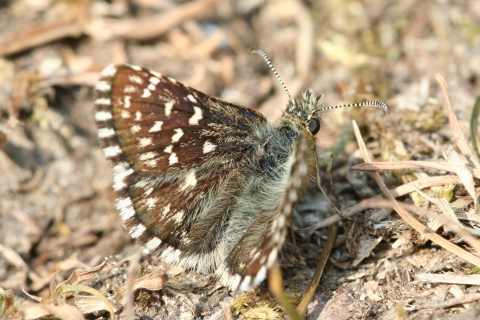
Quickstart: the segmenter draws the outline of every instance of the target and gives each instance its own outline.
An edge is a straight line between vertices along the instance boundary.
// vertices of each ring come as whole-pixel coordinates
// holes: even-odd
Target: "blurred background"
[[[150,68],[206,93],[234,103],[257,109],[273,122],[280,116],[288,101],[287,96],[261,56],[248,52],[251,46],[258,45],[266,51],[293,96],[309,88],[324,95],[326,106],[382,99],[390,106],[393,115],[387,116],[377,109],[341,109],[325,113],[324,126],[318,135],[319,153],[332,152],[334,156],[333,177],[339,199],[336,204],[343,209],[379,192],[367,176],[349,177],[348,167],[360,161],[352,134],[351,119],[358,121],[370,149],[378,160],[439,159],[451,139],[440,88],[435,79],[436,72],[445,77],[461,129],[468,135],[470,118],[475,100],[480,94],[480,1],[400,1],[354,0],[328,1],[197,0],[189,1],[159,0],[2,0],[0,6],[0,289],[12,289],[16,300],[26,297],[21,290],[40,296],[48,295],[51,280],[64,281],[74,269],[95,267],[111,254],[121,259],[139,250],[124,230],[115,209],[111,169],[98,144],[93,109],[93,88],[103,67],[111,63],[128,63]],[[413,296],[427,291],[416,287],[403,296],[390,281],[403,283],[407,265],[392,267],[385,262],[401,253],[373,245],[369,251],[384,252],[364,265],[365,269],[332,268],[308,314],[313,318],[327,311],[328,302],[335,293],[345,298],[342,302],[353,308],[330,307],[331,319],[341,319],[340,313],[345,312],[345,319],[375,319],[396,314],[398,301],[407,300],[415,304]],[[161,319],[176,315],[206,317],[223,313],[218,301],[233,302],[225,288],[204,299],[205,289],[194,291],[177,287],[192,303],[181,301],[172,290],[153,294],[137,314]],[[314,192],[304,206],[314,217],[304,223],[303,228],[333,213],[328,205]],[[326,233],[323,229],[305,240],[312,252],[306,259],[305,282],[314,267]],[[208,277],[198,277],[187,283],[203,288],[209,283]],[[385,177],[394,187],[402,178],[386,172]],[[231,311],[235,315],[248,318],[246,309]],[[340,248],[337,259],[347,259],[346,250]],[[120,285],[123,274],[118,270],[114,284]],[[151,310],[154,299],[164,301]],[[153,262],[144,257],[145,268]],[[249,299],[255,303],[259,298],[253,294]],[[272,307],[277,317],[283,313]],[[169,277],[179,276],[175,269]],[[388,219],[399,219],[393,213]]]

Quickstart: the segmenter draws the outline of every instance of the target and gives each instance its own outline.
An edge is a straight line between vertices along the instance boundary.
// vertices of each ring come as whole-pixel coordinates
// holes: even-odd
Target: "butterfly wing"
[[[260,212],[241,203],[249,200],[245,191],[257,174],[261,179],[265,172],[256,172],[270,138],[278,134],[262,115],[255,110],[235,105],[209,96],[169,78],[149,70],[133,66],[111,66],[104,70],[96,87],[95,106],[99,140],[106,156],[113,164],[114,188],[118,195],[117,206],[125,226],[131,235],[151,251],[158,254],[167,261],[180,264],[204,273],[216,272],[223,283],[233,289],[246,289],[261,282],[274,262],[285,237],[286,224],[297,192],[296,179],[301,178],[305,161],[300,161],[306,138],[301,135],[294,153],[289,145],[284,150],[286,162],[274,161],[274,172],[280,172],[284,185],[275,187],[275,196],[267,201],[271,204]],[[265,204],[265,198],[257,201]]]
[[[259,142],[252,138],[252,130],[267,122],[263,116],[254,110],[232,104],[209,96],[169,78],[148,70],[133,66],[116,66],[110,65],[102,72],[100,80],[96,86],[96,118],[99,140],[106,156],[113,163],[114,179],[114,188],[118,195],[117,204],[120,214],[129,233],[152,251],[160,252],[171,261],[188,257],[187,267],[207,266],[199,270],[207,272],[216,264],[207,254],[214,249],[222,224],[222,215],[231,205],[231,199],[238,188],[238,170],[248,166],[252,151]],[[202,262],[197,256],[205,256]],[[232,190],[226,195],[224,189]]]

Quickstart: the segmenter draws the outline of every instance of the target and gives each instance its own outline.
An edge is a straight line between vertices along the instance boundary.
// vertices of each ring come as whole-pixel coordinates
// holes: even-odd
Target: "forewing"
[[[288,162],[289,168],[285,173],[287,180],[284,190],[283,201],[278,204],[271,212],[258,212],[258,216],[231,252],[225,261],[217,271],[217,274],[223,283],[227,285],[233,290],[240,290],[244,291],[254,287],[261,283],[265,278],[269,269],[275,264],[278,254],[284,242],[287,231],[287,224],[290,220],[293,208],[293,204],[297,201],[300,192],[308,172],[308,165],[307,156],[310,143],[311,135],[305,131],[301,131],[293,152]]]
[[[169,261],[176,262],[205,271],[210,271],[225,258],[227,253],[218,251],[215,247],[218,238],[222,237],[224,218],[241,183],[237,170],[249,165],[253,150],[260,142],[255,140],[254,130],[267,121],[261,114],[253,110],[216,99],[152,71],[134,66],[110,66],[103,71],[95,90],[96,119],[99,139],[106,156],[113,163],[114,179],[114,188],[118,195],[117,206],[126,227],[132,237],[137,239],[153,252],[159,253]]]

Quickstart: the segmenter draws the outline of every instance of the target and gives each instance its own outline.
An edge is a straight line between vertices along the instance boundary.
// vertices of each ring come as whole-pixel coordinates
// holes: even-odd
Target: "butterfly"
[[[106,158],[113,163],[113,187],[118,196],[116,203],[125,227],[131,236],[151,252],[160,256],[163,260],[208,274],[212,274],[232,290],[244,291],[259,285],[276,262],[279,251],[284,243],[294,204],[308,188],[316,169],[317,158],[314,135],[320,131],[322,112],[331,107],[324,107],[321,96],[309,90],[290,101],[281,118],[274,123],[269,123],[262,114],[253,109],[233,104],[210,96],[154,71],[132,65],[109,65],[101,73],[100,79],[95,88],[95,117],[98,128],[98,137]],[[368,104],[388,110],[383,101]],[[273,68],[265,55],[267,63]]]

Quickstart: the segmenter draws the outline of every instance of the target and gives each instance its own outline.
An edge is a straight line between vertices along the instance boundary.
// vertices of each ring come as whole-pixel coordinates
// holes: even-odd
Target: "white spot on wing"
[[[277,227],[277,220],[274,220],[271,225],[271,229],[270,231],[272,234],[276,231]]]
[[[120,212],[121,219],[125,221],[129,219],[135,215],[135,212],[131,199],[128,197],[124,198],[118,198],[117,201],[117,208]]]
[[[163,209],[162,214],[162,215],[166,215],[169,211],[170,213],[170,209],[171,205],[170,203]]]
[[[131,101],[131,96],[125,96],[124,99],[124,107],[126,108],[130,108],[130,103],[131,105],[130,99]]]
[[[230,286],[232,289],[233,290],[237,290],[237,289],[240,284],[241,278],[239,275],[235,275],[232,278],[231,282],[230,280]]]
[[[257,260],[261,253],[258,249],[254,249],[251,253],[251,255],[250,260],[252,261]]]
[[[283,227],[285,223],[285,217],[284,215],[280,215],[278,218],[277,224],[278,222],[278,228],[283,228]]]
[[[140,147],[144,147],[148,146],[152,144],[152,138],[140,138],[139,141]]]
[[[155,71],[151,70],[149,70],[151,74],[152,74],[156,77],[158,78],[162,78],[162,75],[159,73]]]
[[[130,85],[125,85],[124,89],[124,93],[132,93],[136,92],[136,88],[134,86]]]
[[[112,114],[110,112],[104,111],[99,111],[95,113],[95,119],[98,121],[105,121],[111,119],[112,119]]]
[[[163,121],[155,121],[154,125],[150,128],[149,132],[156,132],[161,131],[161,128],[163,124]]]
[[[267,266],[269,267],[273,266],[273,265],[277,259],[278,253],[277,249],[275,248],[274,247],[270,253],[269,253],[267,262]]]
[[[143,82],[143,80],[137,75],[129,75],[128,78],[129,76],[129,80],[138,84],[142,84]]]
[[[124,118],[130,118],[130,112],[125,110],[122,110],[121,113],[121,117]]]
[[[129,65],[127,66],[134,70],[138,71],[142,71],[142,68],[138,66],[134,65]]]
[[[135,114],[135,121],[140,121],[142,116],[142,113],[139,111],[138,110]]]
[[[154,189],[155,188],[151,187],[145,191],[144,196],[147,196],[151,194],[154,190]]]
[[[194,113],[192,117],[190,118],[189,119],[189,124],[192,125],[197,125],[199,124],[199,120],[201,120],[203,116],[202,114],[202,110],[198,107],[195,106],[194,109]]]
[[[109,128],[101,128],[99,129],[98,130],[98,137],[102,139],[103,138],[105,138],[110,137],[115,135],[115,131],[113,129]]]
[[[172,214],[171,218],[176,224],[180,224],[184,219],[184,211],[180,211],[176,212],[173,216]]]
[[[216,145],[211,143],[210,141],[206,141],[203,146],[203,153],[205,154],[215,150],[216,149]]]
[[[157,200],[159,199],[155,198],[149,197],[151,198],[147,198],[147,200],[145,202],[146,206],[147,204],[148,209],[152,209],[157,205],[155,204],[159,201]],[[153,188],[152,189],[153,191]]]
[[[165,113],[168,117],[171,113],[171,112],[174,102],[175,101],[172,100],[165,102]]]
[[[194,170],[191,170],[186,176],[184,181],[180,187],[180,191],[183,191],[190,188],[190,189],[196,186],[197,182],[195,172]]]
[[[179,141],[180,139],[184,134],[183,130],[179,128],[174,130],[176,132],[172,137],[172,143],[175,143]]]
[[[139,237],[145,232],[146,228],[143,224],[138,224],[130,229],[129,232],[132,238],[135,239]]]
[[[273,241],[274,243],[278,243],[280,241],[281,233],[279,232],[275,232],[273,235]]]
[[[151,91],[149,89],[145,88],[143,91],[143,95],[142,93],[141,98],[146,98],[150,96],[151,96]]]
[[[147,160],[149,161],[145,161],[144,164],[151,167],[155,167],[157,164],[157,160]]]
[[[164,150],[165,153],[172,153],[172,151],[173,145],[168,145],[170,146],[167,146]]]
[[[111,86],[105,81],[100,81],[96,83],[95,89],[98,91],[109,91],[111,90]]]
[[[164,258],[165,261],[169,263],[173,263],[177,261],[181,253],[181,251],[173,248],[174,247],[169,247],[161,254],[161,258]]]
[[[190,100],[190,101],[195,103],[198,101],[193,97],[194,96],[190,94],[188,95],[187,96],[188,100]]]
[[[115,145],[116,146],[111,146],[103,149],[104,153],[107,158],[114,157],[122,153],[122,152],[119,146]]]
[[[138,125],[133,125],[131,128],[131,132],[135,134],[136,133],[140,131],[141,129],[142,128]]]
[[[148,250],[152,251],[158,248],[162,242],[158,237],[155,237],[151,239],[145,244],[145,246]]]
[[[297,195],[297,191],[295,189],[291,189],[293,190],[290,190],[289,195],[288,193],[289,199],[290,201],[294,202],[298,199]]]
[[[172,165],[178,162],[178,159],[175,153],[172,153],[169,158],[169,165]]]
[[[127,162],[123,162],[118,164],[113,167],[114,177],[113,179],[114,181],[113,187],[115,191],[121,190],[125,188],[127,185],[125,181],[125,178],[134,173],[134,170],[130,168],[130,167]]]
[[[154,152],[145,152],[147,153],[142,153],[139,158],[140,161],[145,161],[156,157],[158,155]]]
[[[242,291],[246,291],[250,288],[251,280],[251,276],[249,275],[245,277],[242,282],[240,286],[240,290]]]
[[[157,85],[160,81],[159,77],[150,77],[149,80],[149,82],[153,84],[153,85]],[[152,72],[151,72],[152,74],[154,73]]]
[[[108,98],[100,98],[95,100],[95,104],[102,105],[111,105],[111,100]]]
[[[262,266],[255,277],[254,282],[254,286],[258,286],[266,277],[267,270],[265,266]]]

